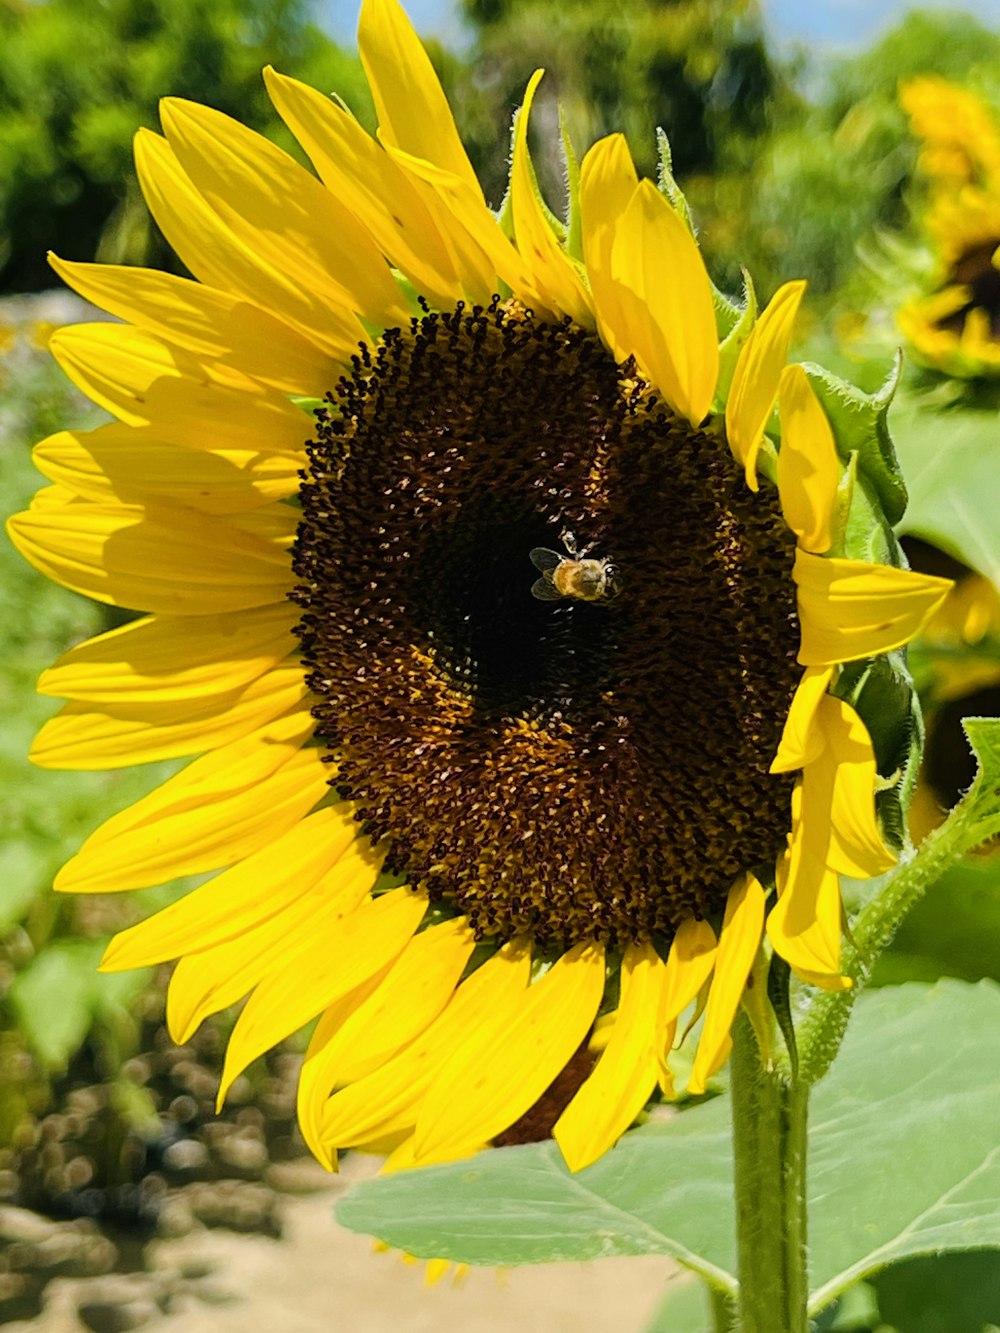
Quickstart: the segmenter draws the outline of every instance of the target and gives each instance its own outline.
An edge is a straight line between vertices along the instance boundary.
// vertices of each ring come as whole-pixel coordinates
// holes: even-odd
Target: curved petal
[[[656,1085],[659,1071],[658,1019],[667,968],[651,944],[627,945],[621,964],[621,996],[610,1038],[594,1069],[555,1124],[553,1134],[571,1171],[577,1171],[597,1160],[618,1139],[639,1114]]]
[[[160,119],[180,166],[207,204],[246,246],[303,292],[335,309],[343,307],[378,325],[395,326],[408,319],[410,311],[390,270],[367,230],[338,199],[295,161],[262,136],[219,111],[181,98],[164,98],[160,104]]]
[[[216,617],[166,617],[137,620],[82,643],[64,655],[38,679],[39,694],[114,704],[196,700],[247,684],[288,656],[297,645],[292,629],[297,617],[293,607],[281,605]]]
[[[341,301],[325,300],[257,252],[252,243],[243,240],[207,203],[180,165],[176,154],[164,138],[148,130],[139,130],[135,140],[136,172],[149,209],[169,244],[196,278],[216,289],[231,292],[278,315],[335,358],[368,338],[355,314]]]
[[[364,0],[359,17],[358,49],[374,99],[379,122],[379,134],[383,141],[417,158],[422,158],[452,174],[482,200],[482,190],[457,131],[450,107],[429,59],[403,8],[394,0]]]
[[[8,532],[23,556],[51,579],[100,602],[158,613],[212,615],[284,602],[293,579],[288,554],[278,546],[222,521],[179,508],[129,508],[107,505],[67,504],[28,510],[9,519]]]
[[[953,586],[951,581],[890,566],[875,565],[862,561],[819,556],[800,550],[796,553],[793,575],[796,582],[802,641],[798,659],[804,666],[830,666],[884,653],[908,643],[934,615]]]
[[[807,551],[821,553],[829,550],[832,540],[831,525],[835,507],[841,469],[830,424],[801,366],[786,366],[781,376],[779,392],[782,435],[777,468],[779,495],[786,524],[798,536],[800,546]]]
[[[747,484],[755,492],[758,488],[756,464],[764,433],[778,394],[781,374],[786,362],[795,320],[806,286],[805,282],[797,281],[782,286],[762,313],[742,348],[735,369],[726,408],[726,434],[735,459],[744,466]]]
[[[484,1021],[466,1033],[434,1079],[419,1108],[414,1135],[414,1160],[417,1165],[454,1159],[483,1144],[509,1126],[535,1102],[565,1066],[588,1032],[603,996],[605,980],[604,948],[579,944],[560,957],[540,980],[505,1004],[498,1004]]]
[[[496,1006],[506,1011],[512,996],[523,993],[529,981],[531,954],[522,942],[511,942],[487,960],[462,982],[443,1012],[418,1039],[382,1067],[340,1091],[327,1101],[322,1114],[322,1144],[328,1153],[337,1148],[362,1144],[414,1126],[421,1102],[435,1076],[467,1032],[488,1021]]]
[[[163,883],[174,878],[221,869],[247,857],[297,825],[326,794],[331,771],[318,748],[302,747],[314,728],[311,715],[304,709],[280,718],[196,760],[171,779],[99,826],[57,876],[53,887],[60,892],[102,892],[128,890]]]
[[[180,1045],[188,1041],[206,1017],[238,1002],[256,987],[277,976],[289,962],[294,967],[303,954],[327,942],[358,909],[367,898],[378,873],[379,863],[370,850],[353,845],[327,873],[292,900],[278,907],[273,914],[231,939],[181,956],[171,977],[167,994],[166,1019],[171,1038]],[[356,1003],[359,998],[356,987],[349,994]]]
[[[619,285],[618,302],[627,312],[627,329],[618,340],[628,344],[666,400],[693,425],[699,425],[709,410],[715,390],[719,363],[717,329],[709,279],[699,249],[687,226],[649,180],[640,181],[620,222],[612,248],[612,279]]]
[[[535,92],[542,75],[540,70],[534,73],[527,86],[523,104],[516,116],[510,183],[511,210],[518,249],[529,271],[532,284],[546,307],[559,315],[565,314],[583,327],[592,327],[593,317],[589,296],[573,262],[556,237],[544,213],[527,142],[528,121]]]
[[[138,267],[68,262],[50,254],[49,263],[67,284],[98,307],[198,355],[220,362],[287,393],[321,397],[339,376],[334,359],[270,312],[237,296],[167,273]],[[345,359],[355,348],[346,341],[343,351]]]
[[[596,142],[583,158],[580,176],[580,202],[584,255],[594,300],[596,318],[603,338],[618,361],[624,361],[629,354],[626,312],[623,308],[612,274],[612,253],[617,228],[638,185],[638,178],[624,135],[614,134]]]
[[[427,1029],[442,1012],[453,995],[476,942],[464,917],[432,926],[414,937],[382,980],[360,1004],[354,1006],[348,999],[327,1009],[313,1034],[300,1074],[298,1090],[298,1115],[303,1134],[310,1146],[319,1150],[323,1108],[335,1085],[356,1082],[383,1065]]]
[[[432,304],[444,308],[455,304],[464,292],[435,216],[427,206],[418,187],[376,140],[372,139],[347,110],[309,86],[266,67],[263,73],[272,102],[307,154],[327,188],[349,208],[369,232],[379,248]]]
[[[778,751],[769,769],[771,773],[794,772],[818,757],[825,744],[823,729],[817,722],[817,712],[833,678],[835,668],[831,667],[806,667],[789,707]]]
[[[40,729],[29,756],[39,767],[90,770],[121,767],[202,753],[247,735],[302,704],[307,692],[302,663],[293,657],[239,689],[223,690],[196,709],[187,701],[159,705],[152,711],[147,704],[124,704],[99,708],[89,704],[70,702]]]
[[[810,850],[802,818],[794,817],[789,849],[779,863],[777,873],[778,901],[767,917],[766,932],[774,950],[802,977],[827,989],[845,989],[851,985],[850,979],[841,977],[842,907],[838,875]]]
[[[717,952],[715,970],[705,1010],[703,1026],[687,1090],[692,1096],[704,1093],[708,1079],[726,1062],[732,1045],[730,1031],[762,939],[764,920],[765,891],[753,876],[745,875],[730,890]]]
[[[356,990],[395,961],[413,936],[428,906],[426,897],[400,887],[363,904],[328,932],[313,930],[299,947],[284,948],[280,964],[258,985],[244,1007],[229,1040],[216,1106],[220,1107],[231,1084],[254,1059],[297,1030],[328,1005]]]
[[[62,431],[41,441],[33,450],[33,460],[40,473],[84,498],[103,505],[177,504],[215,514],[232,514],[250,510],[294,494],[299,486],[299,471],[305,464],[305,455],[223,449],[195,450],[160,441],[152,429],[112,423],[90,432]]]
[[[816,721],[826,741],[821,754],[803,769],[802,790],[802,832],[816,857],[830,868],[858,879],[881,874],[896,864],[896,857],[884,844],[878,828],[875,811],[876,760],[868,731],[858,713],[847,702],[828,695],[820,701]]]
[[[259,851],[146,920],[114,936],[101,963],[102,971],[124,970],[174,959],[188,952],[204,950],[241,935],[275,915],[285,905],[296,900],[351,853],[358,840],[358,826],[349,807],[342,805],[313,813]]]

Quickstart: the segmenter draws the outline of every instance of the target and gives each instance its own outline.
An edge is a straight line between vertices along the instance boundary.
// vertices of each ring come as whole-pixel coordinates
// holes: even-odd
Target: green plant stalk
[[[918,851],[889,874],[877,894],[863,907],[851,923],[851,938],[843,950],[842,970],[853,979],[853,987],[846,991],[821,993],[814,999],[797,1032],[800,1078],[811,1086],[827,1072],[843,1039],[854,1001],[870,980],[877,959],[891,941],[907,913],[942,874],[996,830],[974,819],[962,820],[963,807],[978,793],[975,786],[949,819],[925,838]]]
[[[775,1068],[765,1068],[749,1021],[741,1014],[734,1028],[731,1079],[738,1263],[740,1333],[807,1333],[806,1164],[807,1087],[800,1083],[791,1083]]]

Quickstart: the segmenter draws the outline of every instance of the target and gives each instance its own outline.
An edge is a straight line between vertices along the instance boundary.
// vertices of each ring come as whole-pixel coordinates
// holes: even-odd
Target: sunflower
[[[932,75],[907,81],[900,90],[900,100],[909,117],[913,133],[923,142],[918,164],[928,183],[929,197],[922,225],[935,256],[934,291],[905,302],[898,314],[899,327],[924,362],[959,377],[1000,374],[1000,182],[1000,124],[986,103],[972,92]]]
[[[679,1018],[696,1001],[704,1013],[689,1089],[698,1093],[728,1057],[731,1025],[760,959],[773,952],[807,982],[841,988],[839,874],[875,876],[896,860],[879,827],[875,791],[894,784],[847,689],[852,669],[904,645],[936,609],[949,584],[902,569],[888,527],[883,564],[844,554],[858,496],[874,497],[859,453],[845,459],[807,369],[785,364],[804,283],[785,285],[758,318],[751,288],[740,310],[715,293],[668,169],[662,190],[638,177],[621,135],[601,139],[571,171],[570,221],[553,218],[538,193],[526,138],[536,73],[516,122],[509,195],[502,217],[488,208],[426,54],[396,0],[364,0],[359,44],[380,121],[375,140],[337,102],[268,69],[267,88],[320,178],[223,114],[173,98],[162,105],[163,136],[139,132],[136,163],[152,215],[196,280],[144,270],[52,261],[75,290],[124,320],[60,330],[51,348],[70,377],[118,420],[89,433],[64,431],[37,446],[38,465],[53,484],[10,527],[26,558],[70,588],[147,615],[73,649],[41,677],[41,690],[70,700],[39,734],[33,756],[42,766],[100,768],[196,754],[187,768],[94,832],[56,880],[61,892],[124,890],[214,870],[222,873],[111,941],[103,966],[116,971],[175,959],[166,1020],[179,1043],[208,1015],[247,997],[228,1044],[219,1095],[264,1050],[316,1019],[298,1088],[303,1135],[328,1166],[339,1148],[382,1146],[395,1167],[437,1162],[551,1131],[574,1170],[599,1157],[671,1079],[669,1060]]]

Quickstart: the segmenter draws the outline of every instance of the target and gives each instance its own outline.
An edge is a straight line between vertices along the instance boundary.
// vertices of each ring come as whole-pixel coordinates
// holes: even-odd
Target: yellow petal
[[[717,332],[710,282],[698,246],[685,223],[648,179],[640,182],[620,223],[612,250],[612,278],[625,290],[618,290],[618,303],[629,309],[626,338],[651,379],[674,409],[697,426],[707,413],[714,395],[719,366]]]
[[[655,1087],[659,1069],[657,1019],[667,969],[651,944],[627,945],[621,963],[621,996],[610,1038],[594,1069],[555,1124],[553,1134],[571,1171],[577,1171],[597,1160],[618,1139],[639,1114]]]
[[[293,899],[281,905],[275,913],[239,935],[206,949],[188,953],[178,961],[171,978],[167,995],[166,1018],[169,1032],[175,1043],[184,1044],[208,1016],[238,1002],[254,988],[289,967],[298,967],[301,956],[338,932],[345,918],[352,916],[367,897],[379,871],[379,860],[363,843],[351,843],[331,870]]]
[[[780,500],[786,523],[798,536],[800,546],[807,551],[822,553],[829,549],[832,541],[831,524],[835,506],[841,469],[830,424],[801,366],[786,366],[781,376],[779,393],[782,434],[777,473]]]
[[[49,349],[65,373],[82,392],[128,425],[148,425],[148,396],[153,385],[162,380],[186,379],[192,382],[213,378],[206,360],[180,348],[173,347],[154,335],[131,326],[108,323],[76,324],[57,330],[50,341]]]
[[[889,869],[897,862],[894,854],[884,846],[875,815],[876,760],[868,731],[858,713],[844,701],[827,695],[820,702],[816,720],[825,740],[824,750],[802,770],[802,820],[804,835],[819,858],[832,869],[856,878],[873,877]]]
[[[140,130],[135,139],[136,170],[143,193],[153,216],[169,244],[196,278],[216,289],[232,293],[273,312],[333,357],[342,357],[345,348],[367,340],[364,329],[351,310],[336,300],[327,303],[311,288],[274,265],[251,244],[246,242],[209,206],[180,165],[176,154],[166,140],[148,130]]]
[[[273,972],[256,987],[241,1014],[229,1040],[218,1096],[219,1106],[233,1081],[251,1061],[294,1032],[326,1007],[363,984],[397,958],[417,929],[427,909],[427,898],[401,887],[363,904],[327,935],[314,933],[297,950],[287,952]]]
[[[274,915],[318,882],[350,849],[359,836],[352,810],[344,804],[315,812],[250,857],[191,892],[152,917],[114,936],[101,963],[102,970],[119,971],[174,959],[186,953],[204,950],[243,934]]]
[[[612,251],[617,228],[638,185],[638,178],[624,135],[614,134],[600,140],[592,146],[583,159],[580,177],[580,203],[585,261],[593,295],[596,315],[601,334],[618,362],[628,357],[626,318],[612,274]]]
[[[271,101],[308,155],[327,188],[350,209],[370,233],[380,250],[399,268],[431,304],[443,309],[455,304],[464,293],[437,223],[415,183],[361,126],[348,111],[309,86],[266,67],[264,75]]]
[[[494,1137],[530,1108],[569,1061],[590,1028],[603,995],[605,979],[604,949],[598,946],[578,945],[563,955],[541,979],[505,1006],[497,1006],[486,1020],[468,1032],[436,1076],[419,1109],[415,1128],[414,1157],[418,1164],[454,1159]]]
[[[451,110],[429,58],[402,7],[394,0],[363,0],[359,22],[358,47],[377,110],[381,140],[440,167],[454,175],[482,199],[482,191],[456,129]]]
[[[479,304],[487,304],[498,289],[497,278],[501,279],[524,304],[534,309],[545,309],[544,302],[531,283],[527,266],[495,216],[482,200],[481,194],[456,175],[388,144],[388,154],[417,186],[426,190],[460,281],[470,300]]]
[[[214,514],[239,513],[295,495],[300,483],[298,472],[306,463],[304,451],[288,454],[219,448],[209,452],[162,442],[156,429],[113,423],[89,432],[62,431],[34,446],[33,461],[43,475],[97,504],[123,504],[172,503]]]
[[[230,366],[288,393],[321,397],[340,374],[331,357],[275,315],[239,297],[177,276],[145,268],[69,262],[50,254],[49,263],[71,287],[94,304],[126,321],[196,354]],[[349,340],[343,347],[345,358],[355,349]]]
[[[801,976],[811,979],[817,975],[840,980],[842,909],[838,875],[811,852],[801,821],[797,821],[788,853],[779,866],[778,881],[779,895],[777,904],[767,916],[766,932],[774,950]]]
[[[222,868],[247,857],[300,822],[326,793],[331,772],[319,748],[301,748],[314,729],[312,717],[302,708],[192,762],[183,771],[100,826],[58,874],[53,887],[63,892],[103,892],[133,889]]]
[[[521,942],[511,942],[482,964],[460,985],[443,1012],[418,1039],[383,1066],[329,1098],[322,1113],[322,1144],[326,1150],[366,1143],[414,1125],[419,1105],[436,1073],[470,1029],[485,1021],[496,1005],[506,1009],[512,995],[523,993],[529,981],[531,954]]]
[[[352,1004],[349,999],[330,1007],[321,1018],[311,1040],[298,1081],[298,1118],[305,1140],[321,1156],[322,1110],[335,1085],[358,1081],[383,1065],[430,1026],[452,997],[475,943],[467,922],[460,918],[431,927],[414,937],[385,976],[360,1004]]]
[[[333,308],[344,307],[379,325],[394,326],[407,319],[410,312],[389,268],[366,229],[334,195],[270,141],[221,112],[181,98],[164,98],[160,104],[160,119],[179,164],[208,205],[250,249],[299,288]]]
[[[293,607],[278,605],[219,616],[143,618],[98,636],[67,652],[42,674],[37,685],[39,693],[93,702],[122,703],[194,701],[245,685],[273,667],[297,646],[292,630],[297,617]]]
[[[806,286],[804,281],[783,284],[756,323],[741,351],[735,369],[726,409],[726,434],[734,456],[744,467],[748,486],[755,492],[758,488],[756,464],[764,433],[778,394],[781,375],[788,357],[794,323]]]
[[[796,771],[817,758],[825,743],[822,727],[817,721],[817,710],[831,683],[834,667],[807,667],[804,672],[791,702],[777,753],[768,771],[775,773]]]
[[[661,996],[658,1026],[664,1028],[679,1016],[695,998],[709,978],[715,965],[717,942],[715,932],[707,921],[689,917],[682,922],[675,933],[666,962],[664,985]]]
[[[589,296],[573,263],[557,239],[543,213],[527,142],[527,133],[531,104],[543,71],[536,71],[527,86],[522,107],[516,116],[510,186],[513,223],[518,249],[529,270],[532,284],[539,294],[546,308],[558,315],[567,315],[582,327],[592,327],[593,318]]]
[[[7,526],[12,540],[25,558],[48,577],[100,602],[158,613],[211,615],[282,603],[293,581],[288,553],[218,518],[178,508],[79,504],[33,509],[13,517]]]
[[[250,734],[275,718],[301,706],[307,692],[302,663],[293,657],[240,689],[219,694],[196,709],[186,702],[159,705],[154,709],[142,704],[97,707],[72,701],[42,727],[30,752],[32,761],[41,767],[92,770],[130,766],[135,764],[202,753]]]
[[[880,654],[907,644],[934,615],[953,586],[952,581],[889,566],[875,565],[862,561],[818,556],[801,550],[796,553],[793,575],[796,582],[802,641],[798,659],[805,666],[829,666]]]
[[[689,1094],[699,1095],[704,1092],[708,1079],[725,1063],[731,1048],[730,1031],[761,942],[764,923],[764,890],[752,875],[743,875],[729,893],[716,959],[715,971],[705,1011],[703,1026],[688,1085]]]

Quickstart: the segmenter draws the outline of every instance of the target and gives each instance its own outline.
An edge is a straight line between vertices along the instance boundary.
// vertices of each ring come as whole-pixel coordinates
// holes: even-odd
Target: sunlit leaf
[[[1000,988],[945,980],[932,988],[916,984],[870,992],[859,1002],[840,1057],[814,1094],[811,1116],[809,1185],[813,1309],[819,1310],[865,1275],[908,1256],[1000,1245],[1000,1150],[996,1143],[996,1070],[1000,1065]],[[635,1130],[594,1166],[573,1177],[552,1143],[499,1150],[459,1164],[379,1178],[356,1187],[338,1206],[338,1219],[352,1229],[370,1233],[415,1255],[494,1265],[656,1253],[670,1254],[725,1291],[736,1287],[728,1099],[722,1098]]]

